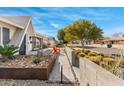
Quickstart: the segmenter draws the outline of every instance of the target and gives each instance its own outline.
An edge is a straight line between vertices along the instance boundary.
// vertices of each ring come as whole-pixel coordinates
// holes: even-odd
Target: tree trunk
[[[85,41],[81,40],[82,47],[84,50],[84,42]]]

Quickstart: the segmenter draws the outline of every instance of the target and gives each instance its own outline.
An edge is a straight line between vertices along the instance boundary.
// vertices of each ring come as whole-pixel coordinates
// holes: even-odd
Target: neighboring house
[[[53,47],[56,43],[57,45],[57,41],[52,37],[48,37],[48,44],[51,46],[49,47]]]
[[[124,46],[124,37],[119,37],[117,38],[111,38],[106,40],[102,40],[102,43],[107,44],[109,43],[114,44],[123,44]]]
[[[44,34],[43,39],[43,43],[48,44],[49,42],[49,40]]]
[[[52,37],[48,36],[43,36],[43,43],[47,44],[48,45],[50,46],[48,47],[53,47],[56,43],[57,45],[57,41]]]
[[[124,49],[124,37],[116,37],[118,38],[113,38],[101,40],[98,41],[93,44],[92,45],[92,46],[97,47],[102,47],[107,48],[109,43],[110,44],[112,45],[111,49],[112,48]]]
[[[33,42],[37,41],[36,40],[34,37],[36,36],[32,23],[32,18],[29,16],[0,16],[0,43],[1,45],[6,44],[14,45],[18,47],[19,47],[19,54],[22,55],[28,54],[32,51],[34,44],[33,46]]]
[[[37,49],[42,47],[43,43],[43,38],[42,34],[36,32],[36,36],[34,38],[34,42],[31,43],[35,43],[33,45],[33,50],[37,50]]]

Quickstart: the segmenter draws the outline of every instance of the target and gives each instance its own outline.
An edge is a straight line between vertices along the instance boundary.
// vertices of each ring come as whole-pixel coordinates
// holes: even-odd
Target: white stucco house
[[[34,46],[36,46],[36,34],[33,27],[32,23],[32,19],[31,16],[0,16],[0,43],[1,45],[6,44],[8,44],[16,46],[19,48],[19,54],[22,55],[28,54],[32,51]]]

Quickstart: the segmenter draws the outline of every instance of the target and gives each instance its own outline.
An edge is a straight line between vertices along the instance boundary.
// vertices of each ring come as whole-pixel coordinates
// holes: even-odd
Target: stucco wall
[[[34,36],[35,35],[33,30],[31,22],[30,22],[29,26],[27,30],[26,37],[26,54],[30,54],[30,53],[32,50],[32,43],[30,41],[33,39],[30,39],[30,36]]]
[[[13,26],[6,23],[0,21],[0,27],[5,27],[9,29],[10,31],[10,38],[11,40],[14,34],[17,29],[17,28]]]

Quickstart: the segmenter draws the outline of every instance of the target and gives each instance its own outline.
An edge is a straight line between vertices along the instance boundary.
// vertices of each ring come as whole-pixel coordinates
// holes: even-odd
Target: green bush
[[[118,75],[118,69],[120,62],[119,60],[111,58],[104,58],[103,61],[103,65],[102,66],[111,72],[116,75]]]
[[[77,49],[76,51],[75,49],[75,54],[79,55],[77,54],[81,53],[82,50],[81,49]]]
[[[42,46],[43,49],[48,48],[48,45],[44,43]]]
[[[79,53],[78,55],[82,57],[86,56],[85,55],[85,53]]]
[[[23,57],[27,58],[31,58],[31,56],[30,55],[26,55]]]
[[[90,56],[88,59],[94,62],[99,65],[102,60],[102,57],[100,56]]]
[[[104,54],[100,53],[98,53],[98,55],[104,57]]]
[[[86,55],[84,56],[89,59],[90,56]]]
[[[37,58],[33,59],[33,63],[37,64],[41,62],[41,59],[39,57],[35,57]]]
[[[108,58],[103,58],[103,62],[107,65],[111,65],[114,64],[114,63],[116,60],[112,58],[106,57]]]
[[[119,60],[120,62],[119,66],[123,68],[124,68],[124,58]]]
[[[85,53],[85,50],[82,49],[81,52]]]
[[[105,58],[112,58],[112,55],[104,55]]]
[[[106,69],[112,73],[116,75],[118,75],[118,67],[121,66],[119,67],[124,67],[124,59],[117,60],[117,59],[112,58],[112,56],[110,55],[106,55],[99,53],[91,52],[88,50],[77,49],[77,51],[75,48],[74,52],[75,50],[75,54],[79,55],[79,56],[88,58],[88,59],[97,64],[101,66]]]
[[[97,56],[98,54],[94,52],[90,52],[89,51],[88,56]]]
[[[19,51],[17,46],[16,48],[14,45],[10,45],[4,44],[6,45],[0,45],[0,53],[3,58],[9,58],[9,59],[13,58],[15,54]]]
[[[87,54],[91,51],[89,50],[84,50],[84,53]]]

